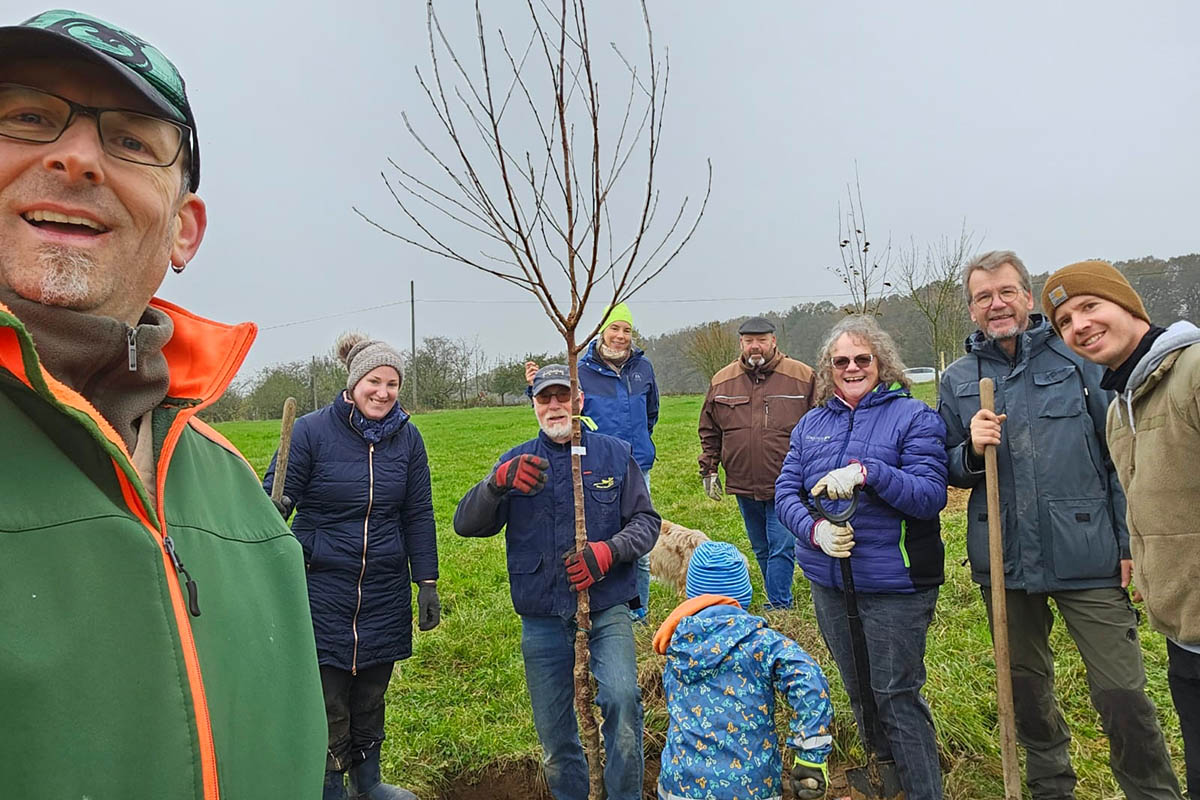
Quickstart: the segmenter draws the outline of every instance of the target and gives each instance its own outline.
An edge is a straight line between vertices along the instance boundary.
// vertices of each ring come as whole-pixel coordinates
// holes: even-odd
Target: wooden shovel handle
[[[996,666],[998,716],[1005,800],[1020,800],[1021,794],[1016,742],[1015,720],[1008,634],[1005,585],[1003,530],[1000,507],[996,445],[986,445],[984,451],[987,509],[994,654]],[[981,408],[995,413],[994,382],[989,378],[981,378],[979,385]]]
[[[280,442],[272,486],[271,499],[277,502],[282,500],[289,457],[291,438],[296,415],[296,399],[290,396],[284,402],[281,425]]]

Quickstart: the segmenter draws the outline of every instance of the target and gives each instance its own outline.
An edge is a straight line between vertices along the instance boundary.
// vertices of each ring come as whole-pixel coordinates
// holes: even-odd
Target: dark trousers
[[[1153,704],[1144,691],[1146,681],[1136,616],[1125,590],[1114,587],[1033,594],[1017,590],[1006,591],[1006,600],[1017,740],[1026,749],[1026,781],[1034,800],[1073,800],[1077,778],[1069,759],[1070,733],[1055,697],[1053,658],[1049,638],[1054,619],[1048,600],[1053,598],[1086,667],[1090,698],[1109,740],[1110,768],[1128,800],[1180,800],[1181,795]],[[991,587],[981,587],[991,625]]]
[[[1169,659],[1168,679],[1173,701],[1179,717],[1184,745],[1187,784],[1189,796],[1200,798],[1200,655],[1177,646],[1168,639],[1167,650]]]
[[[843,591],[811,583],[811,592],[820,632],[836,663],[849,697],[862,742],[871,742],[882,760],[894,760],[908,800],[942,800],[943,784],[932,713],[920,693],[927,677],[924,661],[927,631],[931,623],[939,590],[935,587],[911,593],[858,593],[857,598],[868,654],[870,683],[877,709],[876,730],[867,731],[864,722]]]
[[[363,762],[371,751],[378,749],[384,739],[384,698],[393,670],[393,661],[352,672],[322,665],[320,671],[329,733],[326,771],[343,772],[351,766]]]

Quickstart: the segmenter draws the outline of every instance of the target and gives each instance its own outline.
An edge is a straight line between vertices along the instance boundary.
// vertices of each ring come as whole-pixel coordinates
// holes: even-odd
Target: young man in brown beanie
[[[1183,732],[1189,793],[1200,794],[1200,587],[1200,530],[1194,522],[1193,510],[1200,497],[1200,476],[1194,464],[1200,444],[1200,329],[1184,320],[1165,328],[1152,324],[1141,299],[1118,269],[1103,261],[1085,261],[1062,268],[1046,281],[1041,302],[1056,331],[1076,354],[1106,367],[1101,387],[1118,393],[1107,414],[1107,442],[1128,500],[1128,524],[1134,567],[1135,600],[1144,599],[1152,627],[1166,635],[1169,660],[1168,680]]]

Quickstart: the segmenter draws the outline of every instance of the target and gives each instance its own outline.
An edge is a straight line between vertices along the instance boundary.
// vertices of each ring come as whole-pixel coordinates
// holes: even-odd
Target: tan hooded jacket
[[[1127,516],[1134,569],[1134,583],[1144,596],[1151,626],[1181,644],[1200,645],[1200,523],[1195,512],[1200,500],[1200,473],[1197,469],[1197,458],[1200,453],[1200,332],[1188,323],[1176,323],[1163,334],[1133,373],[1126,391],[1110,404],[1107,420],[1107,439],[1128,503]]]

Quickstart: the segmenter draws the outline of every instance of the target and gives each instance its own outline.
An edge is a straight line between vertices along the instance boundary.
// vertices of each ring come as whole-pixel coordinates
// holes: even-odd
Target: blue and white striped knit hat
[[[748,608],[752,597],[752,588],[749,577],[747,559],[735,545],[727,542],[706,541],[699,545],[692,554],[687,570],[686,595],[691,598],[704,594],[714,594],[733,598],[744,609]]]

